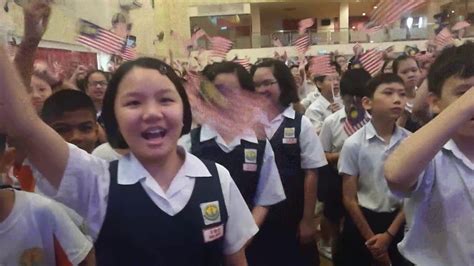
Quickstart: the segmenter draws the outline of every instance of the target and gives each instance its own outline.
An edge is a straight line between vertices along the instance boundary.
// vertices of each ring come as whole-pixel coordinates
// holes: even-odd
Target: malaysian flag
[[[350,119],[346,118],[343,128],[345,132],[349,137],[361,128],[370,121],[370,117],[366,114],[365,118],[361,121],[357,123],[353,124],[350,121]]]
[[[117,35],[94,24],[85,20],[81,19],[79,21],[79,35],[77,38],[77,42],[86,46],[100,51],[109,54],[120,54],[125,44],[125,39],[120,37]]]
[[[137,58],[137,54],[136,49],[135,47],[130,47],[128,46],[124,48],[121,54],[121,56],[124,60],[128,61],[133,60]]]
[[[360,61],[364,69],[368,72],[373,76],[380,70],[383,64],[383,52],[376,49],[370,49],[360,57]]]
[[[440,50],[447,46],[453,45],[454,44],[454,40],[450,31],[447,27],[445,27],[436,35],[435,40],[434,40],[437,47]]]
[[[298,53],[298,54],[302,54],[304,55],[309,48],[310,44],[310,36],[307,34],[303,34],[305,35],[300,35],[293,43]]]
[[[227,54],[231,49],[233,45],[232,41],[229,40],[223,37],[217,36],[209,38],[210,44],[211,56],[217,57],[225,59]]]
[[[250,62],[248,58],[240,59],[236,58],[238,59],[233,60],[234,62],[239,64],[243,66],[247,71],[250,71],[251,66]]]
[[[336,71],[335,66],[331,64],[331,59],[329,55],[320,55],[322,56],[317,56],[313,57],[310,61],[310,65],[309,69],[310,73],[316,76],[323,76],[332,75],[336,73]]]
[[[401,18],[403,14],[414,10],[424,4],[427,0],[381,0],[377,6],[373,11],[370,16],[370,20],[369,25],[378,26],[382,26],[389,25],[397,21]]]
[[[300,21],[299,22],[299,34],[304,34],[307,28],[309,28],[313,26],[314,24],[314,19],[312,18],[306,18],[308,19],[304,19]]]

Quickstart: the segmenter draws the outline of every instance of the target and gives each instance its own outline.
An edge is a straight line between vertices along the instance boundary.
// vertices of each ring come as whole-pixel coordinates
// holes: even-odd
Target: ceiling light
[[[363,14],[362,12],[362,16],[366,16],[366,15],[365,11]]]
[[[379,7],[375,6],[374,5],[373,9],[377,9]]]

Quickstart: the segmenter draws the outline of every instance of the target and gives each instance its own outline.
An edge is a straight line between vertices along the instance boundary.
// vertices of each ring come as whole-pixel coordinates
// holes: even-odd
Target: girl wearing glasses
[[[266,222],[254,241],[263,241],[267,247],[267,253],[259,254],[259,258],[267,263],[262,265],[319,265],[319,259],[314,238],[315,231],[313,218],[315,209],[318,173],[317,169],[327,164],[321,143],[313,128],[309,119],[296,112],[290,104],[299,102],[296,84],[287,66],[281,61],[271,59],[254,66],[251,70],[256,91],[270,100],[268,109],[278,111],[268,113],[270,123],[266,126],[265,131],[275,153],[276,162],[279,170],[286,196],[286,200],[272,207],[268,215]]]

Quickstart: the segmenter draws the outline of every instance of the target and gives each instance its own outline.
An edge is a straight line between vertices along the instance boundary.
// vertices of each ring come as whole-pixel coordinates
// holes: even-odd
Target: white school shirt
[[[416,265],[442,266],[451,265],[474,265],[474,164],[459,149],[453,140],[449,140],[438,153],[419,177],[416,187],[411,193],[402,193],[398,191],[392,191],[397,195],[406,197],[404,210],[409,227],[404,238],[398,245],[400,253]]]
[[[299,98],[302,99],[306,98],[307,95],[311,93],[316,91],[317,93],[318,89],[317,86],[310,80],[308,80],[305,76],[305,78],[301,87],[300,86],[299,94]]]
[[[316,86],[316,90],[307,94],[307,96],[301,100],[301,104],[305,107],[306,110],[314,101],[316,101],[317,98],[321,96]]]
[[[98,157],[108,161],[110,162],[112,161],[119,160],[122,156],[122,155],[115,151],[108,142],[107,142],[100,145],[93,150],[91,154]]]
[[[62,247],[68,259],[73,265],[77,265],[84,260],[91,250],[93,246],[91,242],[80,232],[78,228],[61,207],[55,202],[38,194],[20,191],[15,191],[15,202],[11,213],[4,221],[0,223],[0,265],[11,266],[23,265],[20,261],[29,253],[42,254],[43,258],[41,265],[56,265],[53,235]]]
[[[331,112],[330,107],[331,104],[324,96],[320,95],[321,96],[317,97],[315,101],[306,109],[305,116],[308,117],[311,122],[316,130],[317,133],[319,133],[321,129],[322,125],[324,121],[328,116],[332,114],[332,110]]]
[[[301,122],[301,131],[300,133],[299,144],[301,152],[301,169],[315,169],[327,165],[327,161],[319,137],[315,134],[314,129],[311,123],[307,117],[303,116]],[[271,139],[275,133],[279,128],[284,120],[285,117],[292,119],[295,119],[296,113],[292,106],[288,106],[283,112],[278,115],[265,127],[265,131],[268,138]]]
[[[369,122],[351,136],[345,141],[339,157],[338,166],[339,173],[358,177],[358,186],[357,195],[359,205],[375,212],[392,212],[398,209],[402,206],[402,201],[390,192],[386,181],[384,177],[383,168],[384,162],[388,156],[400,143],[404,139],[411,133],[400,127],[396,126],[388,145],[386,145],[382,138],[378,136],[372,122]]]
[[[254,200],[254,205],[263,206],[270,206],[282,201],[286,198],[278,169],[275,160],[274,152],[271,145],[267,139],[266,141],[261,170]],[[205,124],[201,126],[200,139],[200,143],[209,140],[214,139],[219,147],[226,153],[229,153],[241,144],[241,139],[252,143],[258,144],[258,140],[254,132],[249,130],[234,138],[230,143],[226,143],[217,131]],[[189,152],[191,148],[191,142],[190,135],[188,134],[181,137],[179,143],[182,144],[186,144],[190,146],[185,147]],[[231,173],[232,176],[235,173]]]
[[[344,124],[346,120],[347,116],[344,108],[341,109],[327,117],[324,121],[320,132],[319,137],[321,140],[322,145],[325,152],[333,153],[340,152],[345,140],[349,137],[344,128]]]
[[[92,238],[96,240],[103,224],[107,208],[110,182],[109,162],[100,158],[93,156],[73,145],[68,143],[69,151],[69,156],[64,175],[57,193],[55,199],[62,202],[76,211],[87,220]],[[212,176],[202,161],[193,155],[184,151],[183,147],[178,147],[178,151],[184,155],[185,161],[171,183],[166,193],[131,152],[119,159],[117,180],[119,185],[130,185],[139,182],[149,197],[159,208],[170,216],[174,216],[184,208],[188,202],[194,189],[195,178]],[[228,255],[239,251],[250,238],[258,232],[258,228],[242,196],[227,170],[217,163],[216,165],[228,214],[228,220],[225,226],[224,245],[224,254]]]

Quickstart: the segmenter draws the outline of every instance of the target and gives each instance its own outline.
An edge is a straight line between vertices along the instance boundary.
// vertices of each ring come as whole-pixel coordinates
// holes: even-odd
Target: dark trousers
[[[323,214],[331,223],[336,224],[340,224],[341,220],[345,214],[345,209],[342,202],[342,177],[338,174],[336,169],[332,165],[327,165],[323,167],[318,169],[319,173],[318,178],[318,200],[324,203],[324,207]]]
[[[288,224],[272,223],[267,223],[265,222],[251,243],[246,250],[246,254],[249,266],[320,266],[319,255],[315,241],[302,245],[296,235],[296,227],[289,228]]]
[[[335,254],[334,261],[335,266],[347,266],[351,265],[364,266],[373,266],[374,260],[369,250],[365,245],[366,240],[363,238],[351,217],[348,214],[345,220],[343,231],[338,243],[337,253]],[[393,221],[398,213],[398,211],[389,213],[379,213],[360,207],[369,225],[374,233],[376,234],[385,232]],[[403,239],[403,224],[392,241],[388,249],[389,256],[393,266],[400,266],[410,265],[402,256],[399,252],[396,245]]]

